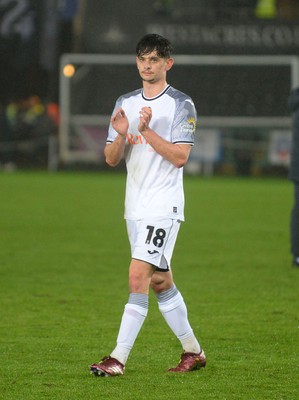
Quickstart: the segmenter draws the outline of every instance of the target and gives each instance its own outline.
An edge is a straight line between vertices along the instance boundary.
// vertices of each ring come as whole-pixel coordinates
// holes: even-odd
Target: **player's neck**
[[[161,81],[153,83],[144,81],[143,84],[143,92],[145,96],[145,97],[150,98],[155,97],[161,93],[167,86],[168,85],[166,81]]]

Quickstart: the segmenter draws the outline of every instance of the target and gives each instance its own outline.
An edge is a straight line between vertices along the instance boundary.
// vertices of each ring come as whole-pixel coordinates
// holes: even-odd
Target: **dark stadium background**
[[[121,1],[105,0],[7,0],[0,2],[0,105],[2,112],[11,101],[25,98],[33,94],[39,96],[43,103],[59,105],[59,59],[63,53],[114,54],[132,54],[137,41],[145,32],[156,32],[166,36],[174,43],[175,54],[226,55],[297,55],[299,47],[299,0],[158,0],[150,2],[142,2],[138,0]],[[213,115],[222,116],[289,116],[287,101],[291,82],[285,78],[285,66],[278,68],[246,68],[235,65],[228,68],[208,66],[200,82],[195,69],[191,67],[187,70],[177,71],[175,85],[184,88],[200,105],[200,115],[205,116]],[[102,88],[107,97],[107,111],[108,115],[115,99],[109,98],[109,85],[113,85],[115,80],[120,94],[123,92],[118,70],[111,67],[107,76],[106,87]],[[0,155],[5,151],[6,147],[1,145],[4,140],[2,126],[0,136]],[[85,93],[90,93],[93,88],[93,81],[85,83]],[[96,101],[84,106],[90,110],[97,109]],[[32,156],[27,165],[34,166],[35,162]],[[236,83],[241,86],[242,91],[236,90]],[[132,83],[132,89],[137,84],[135,79]],[[235,132],[238,137],[243,133]],[[212,90],[209,82],[213,82]]]

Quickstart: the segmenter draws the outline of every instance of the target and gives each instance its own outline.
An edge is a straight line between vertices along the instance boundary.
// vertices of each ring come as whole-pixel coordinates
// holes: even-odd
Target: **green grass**
[[[170,332],[158,311],[155,299],[151,293],[149,314],[132,351],[124,376],[111,379],[96,379],[89,374],[88,366],[113,350],[124,305],[128,297],[127,273],[130,256],[123,215],[124,175],[117,173],[67,173],[49,174],[41,172],[0,174],[0,394],[0,399],[81,399],[87,400],[102,399],[249,399],[298,400],[299,352],[298,290],[299,271],[291,267],[289,248],[289,216],[292,203],[292,187],[288,180],[220,178],[209,179],[185,177],[186,221],[182,226],[173,260],[175,278],[188,306],[190,321],[207,354],[208,364],[203,370],[183,375],[165,373],[166,369],[177,364],[181,350],[180,345]]]

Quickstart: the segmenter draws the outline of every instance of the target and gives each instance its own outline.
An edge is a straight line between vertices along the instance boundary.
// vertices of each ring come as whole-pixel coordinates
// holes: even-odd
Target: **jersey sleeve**
[[[110,122],[108,130],[108,136],[106,142],[108,144],[113,142],[116,138],[118,134],[113,128],[111,122]],[[111,116],[113,115],[116,109],[121,107],[122,103],[122,97],[120,97],[116,102],[112,113]]]
[[[194,145],[194,136],[196,128],[197,114],[193,101],[188,97],[182,99],[177,99],[177,107],[175,117],[173,122],[172,131],[172,143],[177,144],[187,144]]]

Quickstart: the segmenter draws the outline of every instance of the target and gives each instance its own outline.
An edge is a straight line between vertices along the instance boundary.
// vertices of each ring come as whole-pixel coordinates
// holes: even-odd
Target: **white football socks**
[[[197,340],[189,323],[186,306],[182,296],[174,284],[172,288],[156,295],[159,308],[168,325],[179,340],[185,352],[200,353],[201,349],[200,345]],[[124,310],[117,339],[117,345],[110,355],[125,365],[135,341],[143,324],[148,312],[148,295],[144,294],[132,293],[129,298]]]
[[[119,331],[117,339],[117,345],[110,355],[111,357],[115,358],[119,361],[124,365],[125,365],[135,341],[146,317],[148,312],[148,295],[144,294],[138,294],[132,293],[129,297],[128,303],[125,305],[125,309],[123,314]]]
[[[200,353],[201,348],[197,340],[189,323],[188,318],[186,305],[182,296],[178,290],[175,285],[166,291],[160,293],[156,295],[158,302],[159,309],[161,312],[167,323],[173,332],[177,337],[181,343],[182,347],[185,352]]]

